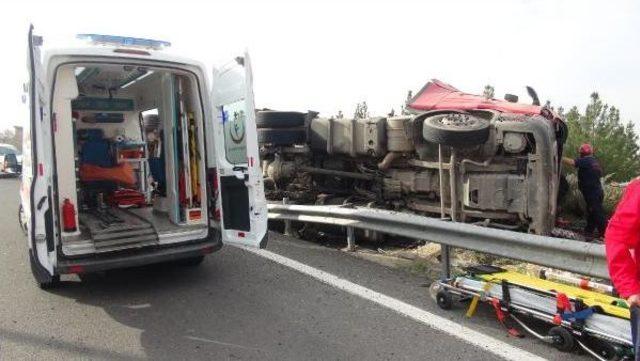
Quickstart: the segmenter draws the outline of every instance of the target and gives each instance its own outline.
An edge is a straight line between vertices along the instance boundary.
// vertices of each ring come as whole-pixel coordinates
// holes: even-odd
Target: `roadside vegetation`
[[[582,112],[575,106],[565,113],[563,109],[559,107],[558,111],[564,115],[569,128],[569,136],[566,143],[564,152],[567,157],[577,158],[577,149],[583,143],[590,143],[594,148],[595,154],[603,169],[604,208],[608,215],[612,213],[622,194],[624,188],[617,185],[621,182],[627,182],[640,175],[640,148],[638,144],[638,135],[631,121],[622,122],[619,109],[604,102],[596,91],[590,95],[590,102]],[[585,205],[577,185],[577,178],[574,169],[566,169],[567,179],[570,190],[563,200],[560,206],[562,210],[561,215],[570,218],[582,218],[585,214]]]

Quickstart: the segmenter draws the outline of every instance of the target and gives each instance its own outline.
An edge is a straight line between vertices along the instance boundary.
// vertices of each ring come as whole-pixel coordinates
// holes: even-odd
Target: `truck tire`
[[[490,122],[483,118],[463,113],[448,113],[430,116],[425,118],[423,124],[423,138],[428,142],[450,146],[460,146],[460,147],[480,145],[487,141],[489,134],[489,130]]]
[[[266,111],[258,111],[256,118],[256,124],[258,128],[288,128],[304,126],[307,115],[307,113],[298,112],[280,111],[264,110]]]
[[[301,144],[306,142],[307,134],[305,127],[296,127],[298,128],[284,129],[265,128],[257,130],[258,143],[262,144],[266,143],[274,145],[286,145]]]

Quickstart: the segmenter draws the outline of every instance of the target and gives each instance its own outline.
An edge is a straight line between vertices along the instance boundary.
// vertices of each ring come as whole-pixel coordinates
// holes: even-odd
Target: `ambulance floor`
[[[165,234],[176,233],[204,228],[207,226],[203,224],[197,225],[176,225],[169,219],[168,214],[154,211],[153,207],[145,207],[143,208],[132,208],[127,210],[144,219],[153,225],[158,234]]]

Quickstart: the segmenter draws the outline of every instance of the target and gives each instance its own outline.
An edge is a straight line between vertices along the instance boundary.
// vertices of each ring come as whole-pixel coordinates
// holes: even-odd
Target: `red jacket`
[[[640,294],[640,259],[636,256],[636,250],[640,249],[640,180],[634,180],[627,186],[614,214],[609,221],[605,234],[606,255],[611,279],[620,296],[627,298],[634,294]]]

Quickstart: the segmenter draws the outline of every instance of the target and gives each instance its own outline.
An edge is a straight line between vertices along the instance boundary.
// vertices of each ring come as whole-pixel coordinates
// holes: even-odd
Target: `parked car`
[[[22,170],[21,159],[17,158],[20,156],[15,153],[7,153],[3,155],[0,155],[0,171],[6,173],[20,174]]]
[[[0,144],[0,172],[7,173],[13,173],[17,174],[21,173],[22,163],[22,156],[19,151],[15,146],[8,144]]]
[[[512,95],[509,102],[461,92],[448,84],[435,80],[426,85],[407,105],[410,115],[356,119],[318,117],[311,113],[263,111],[257,113],[258,134],[267,199],[280,200],[285,197],[294,204],[352,204],[411,212],[441,218],[539,234],[549,234],[554,228],[563,144],[567,135],[567,128],[563,120],[550,109],[537,105],[515,103]]]

